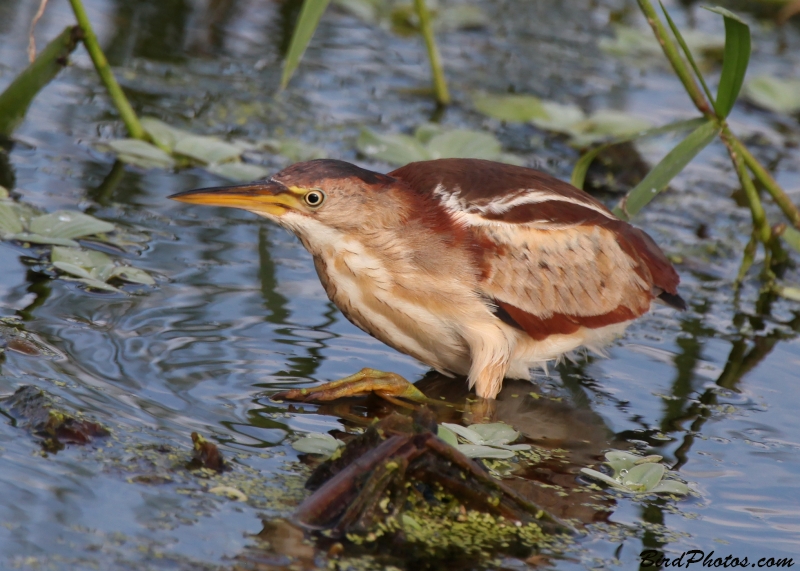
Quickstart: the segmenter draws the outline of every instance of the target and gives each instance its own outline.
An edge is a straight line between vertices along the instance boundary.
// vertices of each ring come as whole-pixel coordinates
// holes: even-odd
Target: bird
[[[540,170],[478,159],[450,158],[409,163],[384,175],[340,160],[320,159],[294,164],[268,178],[241,185],[185,191],[168,197],[185,203],[241,208],[266,218],[295,234],[312,257],[318,276],[329,298],[354,325],[398,351],[412,357],[445,375],[466,377],[470,387],[483,399],[496,399],[505,378],[530,379],[530,370],[583,348],[599,352],[637,318],[648,312],[655,301],[683,310],[687,306],[678,293],[679,275],[650,235],[619,218],[591,195]],[[367,390],[392,392],[380,383],[394,385],[398,375],[368,369],[312,391],[322,401]],[[295,393],[308,396],[310,388]]]

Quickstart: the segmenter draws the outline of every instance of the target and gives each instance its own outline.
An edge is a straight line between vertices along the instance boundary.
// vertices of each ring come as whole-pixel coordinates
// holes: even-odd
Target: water
[[[1,182],[37,208],[78,208],[148,237],[141,250],[124,254],[131,264],[157,275],[158,285],[123,296],[92,293],[46,274],[27,249],[0,243],[0,317],[21,317],[21,327],[53,350],[52,356],[6,351],[0,366],[0,393],[9,394],[24,383],[44,388],[67,410],[82,412],[113,429],[113,437],[45,456],[35,438],[9,420],[0,424],[0,551],[4,567],[32,569],[227,569],[253,558],[262,518],[289,513],[303,477],[286,464],[297,456],[286,441],[294,433],[340,430],[370,409],[280,405],[268,400],[273,391],[342,377],[367,366],[391,370],[417,381],[427,369],[353,328],[326,299],[305,250],[285,231],[244,212],[190,207],[164,199],[173,192],[223,183],[200,168],[171,172],[123,167],[94,146],[100,139],[124,135],[82,49],[75,51],[72,64],[38,96],[16,135]],[[721,555],[800,558],[800,446],[796,396],[800,317],[797,304],[762,294],[753,270],[736,301],[731,286],[749,231],[749,213],[728,197],[737,185],[722,145],[713,144],[674,182],[673,189],[636,219],[679,263],[688,312],[657,308],[610,349],[611,359],[589,359],[530,384],[511,384],[501,397],[496,415],[543,444],[566,449],[569,465],[549,465],[515,485],[553,510],[589,525],[571,553],[548,564],[559,569],[632,568],[643,549],[658,549],[673,557],[693,548]],[[558,176],[567,177],[577,155],[560,140],[525,126],[499,126],[470,110],[469,93],[477,89],[531,93],[592,109],[608,107],[641,113],[659,123],[693,115],[690,103],[666,68],[617,58],[595,48],[598,37],[609,34],[609,18],[642,25],[633,2],[477,3],[488,16],[485,28],[439,35],[456,104],[440,113],[429,98],[414,91],[429,85],[421,42],[364,23],[337,8],[329,9],[290,89],[275,100],[280,58],[299,2],[271,3],[237,0],[219,3],[92,0],[86,5],[102,43],[138,110],[199,133],[256,139],[288,137],[323,149],[332,157],[356,160],[355,141],[360,128],[406,133],[424,121],[493,130],[510,150]],[[604,450],[634,446],[663,456],[698,493],[680,501],[587,492],[575,475],[581,466],[596,465]],[[800,164],[798,123],[739,103],[730,123],[775,170],[776,179],[798,198]],[[236,467],[233,473],[273,490],[252,490],[250,503],[237,503],[206,493],[206,482],[182,469],[194,430],[217,442]],[[0,6],[0,89],[26,65],[26,35],[35,4],[6,0]],[[779,32],[756,24],[752,73],[799,73],[800,32],[795,24]],[[51,3],[35,32],[40,48],[73,20],[67,3]],[[679,23],[721,34],[718,18],[690,4],[668,5]],[[422,384],[428,394],[463,399],[463,387],[431,376]],[[639,149],[653,161],[675,140],[644,143]],[[288,161],[275,155],[263,161],[277,170]],[[568,492],[567,500],[540,484],[558,485]],[[783,276],[788,283],[800,281],[795,269]],[[309,564],[295,544],[289,553]],[[696,237],[701,223],[707,227],[707,238]]]

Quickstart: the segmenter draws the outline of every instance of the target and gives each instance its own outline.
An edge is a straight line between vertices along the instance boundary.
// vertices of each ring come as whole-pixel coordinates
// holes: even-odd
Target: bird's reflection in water
[[[414,385],[429,398],[442,404],[431,404],[438,423],[447,422],[467,425],[475,423],[501,422],[510,425],[521,434],[520,442],[525,441],[553,455],[544,454],[541,462],[533,464],[504,479],[504,483],[559,518],[582,523],[589,523],[607,520],[613,500],[599,498],[597,493],[584,487],[578,476],[581,467],[596,466],[607,449],[625,445],[615,442],[613,434],[599,415],[587,408],[579,408],[567,397],[554,397],[544,393],[537,383],[507,379],[496,400],[479,399],[469,391],[465,381],[430,372]],[[321,405],[316,413],[338,417],[347,426],[367,426],[373,419],[383,418],[394,412],[410,412],[375,396],[363,398],[346,398]]]

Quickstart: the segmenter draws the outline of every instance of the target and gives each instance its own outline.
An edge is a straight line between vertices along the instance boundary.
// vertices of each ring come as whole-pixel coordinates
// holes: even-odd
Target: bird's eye
[[[325,199],[325,195],[322,191],[318,190],[313,190],[304,195],[304,199],[307,205],[315,208],[321,205]]]

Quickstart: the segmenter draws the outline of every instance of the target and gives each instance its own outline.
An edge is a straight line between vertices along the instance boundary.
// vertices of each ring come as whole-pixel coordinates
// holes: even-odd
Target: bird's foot
[[[395,404],[402,406],[408,406],[398,399],[403,399],[418,402],[429,402],[428,398],[411,383],[398,374],[365,368],[354,375],[316,387],[290,390],[278,393],[272,396],[272,400],[286,400],[304,402],[324,402],[346,397],[360,396],[373,393]]]

